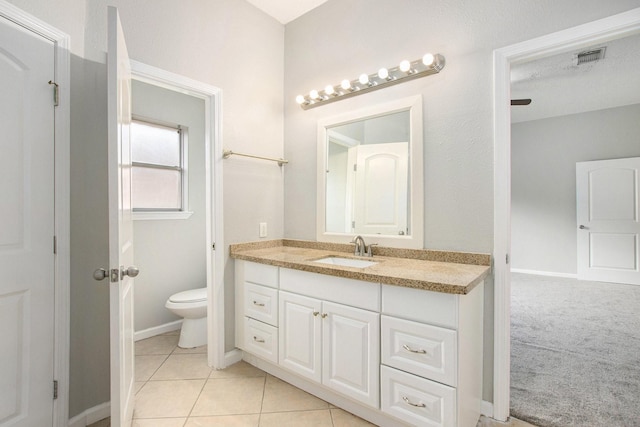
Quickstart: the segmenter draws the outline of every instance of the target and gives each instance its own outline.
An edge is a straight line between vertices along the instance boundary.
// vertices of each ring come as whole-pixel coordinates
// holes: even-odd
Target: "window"
[[[131,126],[132,176],[132,204],[135,219],[169,219],[186,218],[191,214],[187,212],[186,138],[187,134],[186,129],[179,126],[169,126],[138,120],[133,120]]]

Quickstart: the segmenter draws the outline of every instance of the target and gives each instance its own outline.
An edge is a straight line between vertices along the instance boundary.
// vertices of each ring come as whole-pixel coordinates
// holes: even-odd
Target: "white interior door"
[[[54,225],[54,113],[53,88],[48,82],[55,79],[54,43],[0,16],[0,126],[2,133],[0,140],[0,267],[2,274],[0,289],[0,426],[51,426],[53,421],[54,320],[54,268],[55,258],[53,247]]]
[[[640,165],[640,158],[620,159],[582,162],[576,163],[577,203],[577,229],[578,278],[582,280],[593,280],[640,285],[640,187],[639,183]]]
[[[131,199],[131,161],[130,138],[131,106],[131,69],[127,50],[122,29],[116,7],[108,7],[108,151],[109,209],[110,316],[111,374],[111,425],[115,427],[130,426],[134,408],[134,397],[133,284],[137,271],[133,265],[133,229]]]
[[[396,143],[372,144],[358,145],[357,150],[357,160],[355,186],[354,233],[361,234],[405,235],[408,231],[407,224],[408,150],[408,142],[398,142]]]

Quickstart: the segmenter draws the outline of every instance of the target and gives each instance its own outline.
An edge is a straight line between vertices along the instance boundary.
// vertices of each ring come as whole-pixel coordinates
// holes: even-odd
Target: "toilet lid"
[[[180,303],[193,302],[197,302],[206,301],[207,297],[207,288],[197,288],[199,289],[194,289],[177,293],[171,296],[169,299],[171,302]]]

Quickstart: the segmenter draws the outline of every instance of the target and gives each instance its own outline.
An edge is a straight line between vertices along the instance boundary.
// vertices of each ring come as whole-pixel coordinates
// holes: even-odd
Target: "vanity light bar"
[[[363,74],[353,80],[344,80],[338,85],[328,85],[322,91],[311,90],[308,95],[300,95],[296,96],[296,102],[305,110],[379,89],[418,78],[438,73],[445,67],[445,58],[439,54],[434,55],[427,53],[420,59],[413,61],[404,60],[397,66],[389,69],[383,68],[372,74]]]

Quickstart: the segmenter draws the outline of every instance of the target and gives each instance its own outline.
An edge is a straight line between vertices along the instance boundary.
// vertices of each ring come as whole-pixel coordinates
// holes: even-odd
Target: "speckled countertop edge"
[[[439,251],[386,248],[375,247],[373,260],[379,264],[365,268],[359,268],[321,264],[312,261],[325,257],[338,254],[342,257],[355,258],[352,253],[353,245],[284,239],[243,243],[230,245],[230,254],[232,258],[316,273],[372,282],[454,294],[467,294],[488,276],[490,269],[490,255],[482,254]]]

